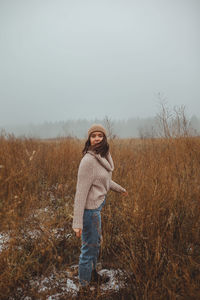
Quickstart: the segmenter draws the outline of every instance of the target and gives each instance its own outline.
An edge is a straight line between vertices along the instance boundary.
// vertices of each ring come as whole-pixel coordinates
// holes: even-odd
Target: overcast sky
[[[200,117],[200,0],[43,0],[0,0],[0,126],[32,122],[55,121],[84,118],[88,119],[109,117],[113,119],[125,119],[133,117],[143,117],[154,116],[158,110],[158,93],[162,94],[171,106],[178,105],[185,105],[189,116],[195,114]]]

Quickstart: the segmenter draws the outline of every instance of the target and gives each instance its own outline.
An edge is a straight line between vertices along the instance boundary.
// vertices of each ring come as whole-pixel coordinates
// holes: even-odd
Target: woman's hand
[[[125,192],[120,193],[123,195],[121,196],[128,196],[128,192],[127,191]]]
[[[58,184],[57,189],[59,191],[63,191],[64,187],[65,186],[61,183],[62,184]]]
[[[80,228],[75,228],[73,229],[76,234],[77,237],[81,237],[82,231],[82,229]]]

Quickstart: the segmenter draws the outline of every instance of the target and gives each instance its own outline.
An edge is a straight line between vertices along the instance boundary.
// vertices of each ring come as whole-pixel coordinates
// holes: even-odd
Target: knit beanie
[[[100,124],[94,124],[89,128],[88,133],[88,139],[89,137],[92,132],[99,131],[104,133],[105,135],[106,136],[107,136],[106,129]]]

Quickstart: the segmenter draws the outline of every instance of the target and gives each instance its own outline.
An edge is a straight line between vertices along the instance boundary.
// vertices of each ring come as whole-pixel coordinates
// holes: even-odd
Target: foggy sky
[[[199,40],[200,16],[200,0],[194,0],[64,0],[0,0],[0,126],[32,122],[57,121],[71,119],[88,118],[102,118],[106,115],[114,119],[126,119],[132,117],[146,117],[156,115],[158,108],[158,92],[172,105],[185,105],[189,115],[195,114],[200,117],[200,44]]]

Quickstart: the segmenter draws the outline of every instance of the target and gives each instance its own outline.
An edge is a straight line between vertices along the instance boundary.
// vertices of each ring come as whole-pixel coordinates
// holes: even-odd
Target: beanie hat
[[[92,132],[99,131],[105,134],[105,136],[107,136],[106,129],[100,124],[94,124],[89,128],[88,133],[88,139],[89,137]]]

